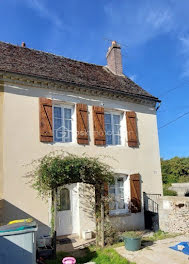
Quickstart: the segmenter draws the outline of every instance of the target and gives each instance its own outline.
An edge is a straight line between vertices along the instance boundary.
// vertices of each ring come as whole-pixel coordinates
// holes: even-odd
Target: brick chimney
[[[123,74],[122,63],[121,49],[120,45],[117,44],[116,41],[112,41],[112,45],[111,48],[110,46],[106,55],[108,68],[115,74],[117,75],[121,75]]]

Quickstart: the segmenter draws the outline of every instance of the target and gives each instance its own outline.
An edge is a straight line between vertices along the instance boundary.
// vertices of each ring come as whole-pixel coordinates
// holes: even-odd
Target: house
[[[28,183],[27,173],[33,160],[38,159],[51,152],[63,150],[78,155],[85,153],[90,156],[99,158],[112,167],[115,172],[115,184],[109,187],[109,192],[111,196],[115,197],[115,201],[110,204],[109,218],[116,228],[123,230],[144,227],[143,192],[149,193],[162,194],[162,185],[156,114],[156,106],[160,101],[139,86],[123,74],[121,48],[114,40],[107,53],[107,66],[103,66],[86,63],[27,48],[24,44],[20,46],[0,42],[0,149],[0,178],[1,222],[6,223],[10,220],[31,217],[37,220],[39,225],[39,234],[48,234],[51,220],[50,203],[45,201],[38,197],[36,192]],[[95,220],[87,210],[91,210],[95,197],[90,193],[84,195],[87,191],[84,185],[79,182],[59,189],[60,208],[57,214],[57,235],[65,235],[75,233],[81,235],[83,230],[95,230]],[[130,206],[130,201],[134,202],[134,207]]]

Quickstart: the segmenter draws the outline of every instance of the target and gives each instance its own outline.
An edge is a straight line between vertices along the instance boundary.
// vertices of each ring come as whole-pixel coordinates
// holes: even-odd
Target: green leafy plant
[[[123,237],[132,238],[141,238],[143,236],[143,232],[141,231],[128,231],[123,233]]]

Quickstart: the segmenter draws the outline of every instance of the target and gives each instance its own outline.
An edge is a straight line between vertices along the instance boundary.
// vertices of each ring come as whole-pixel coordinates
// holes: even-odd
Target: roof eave
[[[132,97],[134,98],[138,98],[155,102],[162,103],[160,102],[162,101],[157,98],[152,96],[148,96],[137,94],[135,94],[127,92],[116,90],[111,89],[106,87],[100,86],[87,86],[83,84],[74,82],[70,82],[63,80],[56,79],[52,78],[44,77],[32,74],[24,74],[19,72],[15,72],[3,70],[0,71],[0,72],[5,73],[16,74],[20,75],[25,76],[36,78],[44,80],[44,79],[50,81],[54,81],[66,84],[70,84],[85,88],[89,89],[90,91],[91,87],[99,91],[100,90],[114,94]]]

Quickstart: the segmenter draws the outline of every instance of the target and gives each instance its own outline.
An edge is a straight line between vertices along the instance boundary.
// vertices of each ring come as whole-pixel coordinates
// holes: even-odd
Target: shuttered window
[[[121,116],[119,114],[115,114],[106,112],[105,115],[105,125],[106,143],[108,145],[120,145],[121,143],[120,126]]]
[[[97,106],[93,106],[93,118],[94,136],[94,144],[97,145],[105,145],[106,143],[105,131],[104,116],[104,108],[102,107]]]
[[[128,181],[128,176],[120,176],[115,178],[115,184],[109,186],[109,191],[110,201],[109,206],[110,214],[117,214],[126,213],[128,212],[128,208],[129,198],[128,193],[129,188]]]
[[[53,128],[52,115],[52,101],[51,99],[43,98],[39,98],[39,117],[40,135],[40,141],[43,142],[52,142],[53,140],[53,131],[52,126]]]
[[[136,113],[132,111],[133,112],[126,112],[127,131],[128,139],[128,146],[131,147],[138,147],[138,139],[137,128]]]
[[[88,144],[88,116],[87,105],[85,104],[77,104],[76,108],[77,114],[77,140],[78,144]]]
[[[130,185],[131,201],[131,212],[134,213],[141,212],[141,186],[140,175],[138,174],[132,174],[134,175],[130,175]]]
[[[54,137],[54,142],[72,142],[72,116],[73,108],[68,106],[53,105],[53,113]]]

